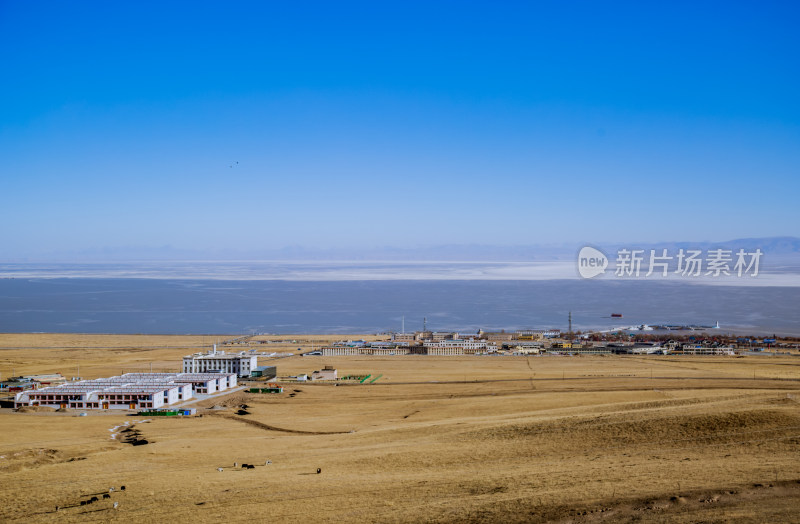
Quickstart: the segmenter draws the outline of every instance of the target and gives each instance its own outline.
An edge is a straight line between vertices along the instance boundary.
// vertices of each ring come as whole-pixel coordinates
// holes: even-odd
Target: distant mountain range
[[[767,238],[749,238],[733,240],[724,244],[734,247],[745,247],[750,246],[750,248],[760,247],[765,253],[776,254],[791,254],[800,253],[800,238],[794,237],[769,237]]]
[[[761,238],[744,238],[718,242],[667,242],[641,245],[631,244],[621,244],[608,246],[610,251],[615,251],[620,248],[627,248],[634,247],[642,249],[667,249],[671,252],[681,249],[699,249],[705,251],[709,249],[725,249],[735,251],[742,249],[749,251],[760,249],[764,254],[777,255],[783,255],[800,254],[800,238],[794,237],[763,237]]]
[[[170,246],[156,247],[103,248],[94,250],[54,253],[26,259],[8,259],[2,262],[104,262],[176,260],[189,261],[275,260],[280,261],[413,261],[510,262],[572,260],[584,243],[564,244],[555,245],[496,246],[487,244],[443,245],[424,247],[388,247],[352,249],[348,248],[318,249],[294,246],[273,249],[267,248],[256,248],[236,250],[196,250],[175,248]],[[704,251],[717,248],[734,250],[743,249],[750,251],[759,248],[766,255],[793,257],[800,254],[800,237],[765,237],[761,238],[746,238],[717,242],[679,242],[607,244],[592,245],[611,255],[621,248],[634,249],[667,249],[671,253],[681,249],[699,249]]]

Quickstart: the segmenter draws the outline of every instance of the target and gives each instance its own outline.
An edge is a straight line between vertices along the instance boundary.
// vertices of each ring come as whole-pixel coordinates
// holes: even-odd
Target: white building
[[[516,335],[517,339],[524,340],[533,340],[545,338],[556,338],[561,335],[561,331],[557,329],[536,329],[530,330],[517,331]]]
[[[331,346],[319,348],[323,356],[353,356],[362,354],[362,348],[358,347],[350,346]]]
[[[184,373],[208,373],[212,372],[223,373],[234,373],[241,377],[250,376],[252,371],[258,366],[257,362],[258,358],[256,355],[250,354],[244,352],[232,353],[228,353],[216,350],[215,344],[213,350],[206,353],[198,353],[183,357],[183,364],[182,369]]]
[[[495,343],[487,343],[486,341],[477,339],[453,339],[451,340],[443,340],[436,342],[426,342],[424,345],[428,355],[460,355],[480,353],[497,350]]]
[[[362,349],[360,354],[363,355],[388,356],[403,355],[407,355],[411,353],[411,349],[407,346],[399,346],[395,347],[391,346],[387,347],[374,346]]]
[[[90,409],[129,409],[133,410],[154,409],[167,406],[193,398],[194,393],[213,393],[237,386],[236,374],[203,373],[199,374],[144,373],[130,373],[124,375],[76,382],[53,387],[21,392],[15,396],[15,406],[45,406],[57,408]]]

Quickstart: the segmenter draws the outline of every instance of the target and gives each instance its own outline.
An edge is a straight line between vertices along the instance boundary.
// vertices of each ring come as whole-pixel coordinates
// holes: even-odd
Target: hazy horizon
[[[0,257],[0,264],[29,263],[62,263],[169,262],[267,262],[271,261],[292,262],[304,262],[327,261],[340,263],[362,261],[383,262],[511,262],[573,261],[579,249],[587,244],[604,249],[610,254],[619,248],[660,249],[676,250],[681,248],[708,249],[712,248],[760,250],[766,254],[783,258],[800,255],[800,237],[772,237],[693,242],[689,241],[610,243],[585,242],[542,245],[488,245],[484,244],[436,245],[418,247],[394,246],[350,248],[346,247],[324,249],[300,246],[288,246],[280,248],[257,247],[235,250],[198,250],[178,249],[171,246],[147,247],[98,248],[81,251],[71,251],[44,253],[32,256],[12,256]]]

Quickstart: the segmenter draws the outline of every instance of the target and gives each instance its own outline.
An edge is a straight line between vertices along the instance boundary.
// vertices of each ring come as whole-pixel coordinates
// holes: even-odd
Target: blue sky
[[[275,2],[0,2],[0,174],[4,197],[0,212],[0,259],[57,258],[67,253],[108,249],[146,250],[165,246],[197,253],[300,246],[311,249],[458,244],[530,245],[534,244],[724,240],[743,237],[798,235],[800,180],[800,8],[793,2],[675,2],[649,6],[642,2],[402,2]]]

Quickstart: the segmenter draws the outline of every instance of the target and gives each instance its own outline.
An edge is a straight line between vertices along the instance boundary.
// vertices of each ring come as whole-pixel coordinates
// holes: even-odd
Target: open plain
[[[286,383],[283,395],[235,393],[194,403],[202,417],[148,419],[125,413],[27,412],[0,411],[0,522],[83,522],[286,521],[587,522],[648,521],[671,522],[791,522],[800,514],[800,358],[793,356],[697,357],[684,356],[492,357],[305,357],[295,356],[258,362],[277,366],[279,377],[309,372],[331,364],[344,374],[382,375],[375,384]],[[54,372],[91,378],[131,371],[176,371],[181,357],[215,341],[209,336],[18,335],[0,334],[0,371],[3,375]],[[298,345],[310,350],[311,336],[293,336],[262,351],[296,351]],[[135,438],[110,438],[112,428]],[[82,507],[79,502],[98,495],[99,501]],[[235,462],[256,465],[252,469],[233,468]]]

